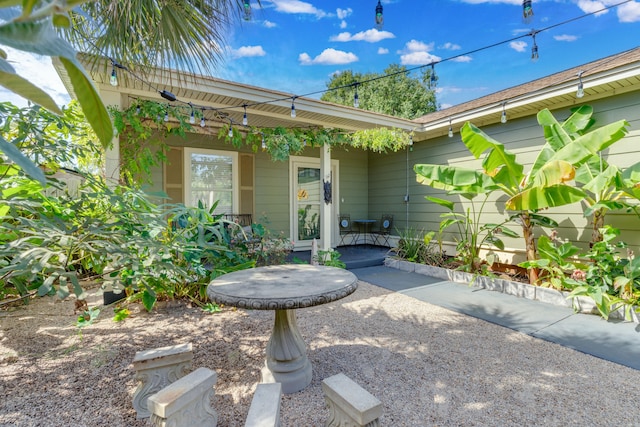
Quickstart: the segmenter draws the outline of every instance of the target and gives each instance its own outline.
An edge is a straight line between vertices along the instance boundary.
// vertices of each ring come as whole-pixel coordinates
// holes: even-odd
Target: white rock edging
[[[564,307],[573,308],[576,312],[586,314],[599,314],[597,307],[592,299],[580,296],[571,299],[567,298],[570,292],[562,292],[554,289],[535,286],[529,284],[484,276],[478,276],[465,272],[401,260],[393,258],[385,258],[385,266],[398,269],[402,271],[411,272],[463,284],[470,284],[474,287],[495,291],[519,297]],[[624,309],[621,308],[610,313],[610,318],[624,320],[625,316]],[[632,310],[631,316],[633,322],[640,323],[640,315]]]

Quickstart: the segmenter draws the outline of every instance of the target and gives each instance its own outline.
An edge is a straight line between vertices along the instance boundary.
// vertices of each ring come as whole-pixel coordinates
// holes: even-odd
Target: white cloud
[[[386,54],[390,53],[389,52],[389,49],[381,47],[379,47],[377,53],[381,55]]]
[[[554,39],[558,41],[562,41],[571,42],[575,41],[579,38],[577,36],[573,35],[561,34],[563,35],[558,35],[554,36]]]
[[[3,45],[2,49],[7,53],[7,59],[15,69],[16,73],[29,80],[29,81],[49,94],[57,105],[62,105],[66,104],[70,101],[70,97],[57,73],[53,67],[50,57],[37,55],[17,50]],[[0,99],[11,102],[18,106],[23,107],[27,107],[27,101],[10,91],[0,88]]]
[[[434,46],[434,44],[433,43],[427,44],[423,42],[413,39],[405,44],[405,52],[410,52],[429,51],[433,50]]]
[[[347,26],[347,22],[344,20],[342,20],[340,24],[340,28],[343,29],[345,29]]]
[[[234,58],[251,57],[265,56],[267,54],[261,46],[244,46],[237,49],[231,49],[231,53]]]
[[[585,13],[593,13],[606,7],[605,3],[603,1],[595,0],[579,0],[577,3],[578,7]],[[609,11],[603,11],[596,14],[596,16],[604,14]]]
[[[301,65],[343,65],[358,61],[359,59],[356,55],[350,52],[339,51],[332,48],[329,48],[324,50],[321,54],[312,59],[306,52],[299,55],[299,61]]]
[[[411,52],[413,53],[404,54],[400,56],[401,61],[401,65],[421,65],[440,62],[441,58],[435,55],[433,55],[427,52]]]
[[[458,56],[451,59],[454,62],[466,63],[472,61],[472,57],[468,55],[460,55],[462,56]]]
[[[337,17],[342,20],[346,19],[348,17],[352,14],[353,10],[350,8],[345,9],[337,8],[336,13],[337,11]]]
[[[624,4],[618,7],[617,12],[618,17],[620,22],[625,23],[640,22],[640,3],[635,1],[628,3]]]
[[[328,15],[327,13],[320,9],[318,9],[309,3],[298,0],[271,0],[271,4],[275,5],[275,10],[278,12],[290,14],[308,14],[316,16],[318,18],[322,18]]]
[[[461,48],[461,46],[450,42],[448,42],[441,46],[440,47],[441,49],[450,50],[460,50]]]
[[[370,29],[365,31],[354,34],[348,32],[344,32],[339,34],[335,36],[330,36],[330,41],[339,42],[360,41],[364,41],[372,43],[378,42],[385,39],[391,39],[396,37],[393,33],[386,31],[380,31],[376,29]]]
[[[518,52],[524,52],[526,48],[528,45],[526,42],[522,41],[511,41],[509,45],[511,48]]]
[[[429,44],[413,39],[406,43],[404,49],[397,52],[400,53],[401,65],[420,65],[438,62],[442,59],[441,58],[430,53],[434,47],[434,43],[429,43]]]
[[[277,26],[277,24],[268,20],[266,20],[263,22],[263,26],[267,28],[273,28]]]

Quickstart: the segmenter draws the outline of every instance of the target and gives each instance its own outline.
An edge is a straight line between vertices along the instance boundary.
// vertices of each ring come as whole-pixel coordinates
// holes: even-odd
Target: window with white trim
[[[238,206],[239,189],[238,180],[238,152],[233,152],[193,148],[185,148],[185,205],[196,207],[200,200],[205,207],[210,208],[218,200],[215,214],[234,213]]]

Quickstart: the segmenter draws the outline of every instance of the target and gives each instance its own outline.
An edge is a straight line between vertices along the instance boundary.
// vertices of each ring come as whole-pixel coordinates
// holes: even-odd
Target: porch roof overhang
[[[500,123],[502,112],[504,107],[509,120],[536,115],[538,111],[546,108],[557,109],[581,105],[600,99],[640,89],[640,47],[573,68],[521,85],[442,110],[431,113],[415,120],[420,126],[414,141],[426,140],[446,135],[450,125],[456,133],[467,120],[479,127]],[[584,88],[584,97],[577,99],[576,94],[580,73]]]
[[[258,128],[302,128],[315,127],[329,129],[338,129],[350,132],[380,127],[397,128],[409,132],[415,131],[419,124],[409,120],[323,101],[308,97],[299,97],[293,94],[238,83],[207,76],[193,75],[173,70],[162,69],[157,72],[149,73],[142,79],[125,72],[118,72],[118,86],[114,88],[108,82],[110,68],[108,64],[83,61],[99,90],[118,91],[122,96],[122,107],[126,108],[135,104],[137,100],[150,100],[188,107],[188,103],[207,108],[204,112],[207,126],[222,126],[228,124],[228,119],[220,120],[218,116],[229,117],[236,123],[241,123],[246,106],[246,110],[250,126]],[[74,97],[73,88],[63,66],[54,63],[57,71],[70,94]],[[162,89],[171,92],[180,102],[170,102],[160,96]],[[295,96],[296,118],[291,117],[292,97]]]

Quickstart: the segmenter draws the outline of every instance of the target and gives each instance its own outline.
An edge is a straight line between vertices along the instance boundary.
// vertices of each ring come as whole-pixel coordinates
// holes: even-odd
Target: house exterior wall
[[[254,195],[253,220],[263,224],[274,234],[289,237],[291,221],[290,214],[290,197],[289,193],[290,181],[289,161],[273,161],[269,154],[260,150],[255,153],[247,146],[238,149],[210,135],[190,134],[185,138],[171,135],[166,142],[173,147],[189,147],[228,151],[239,151],[253,156]],[[348,213],[354,218],[366,218],[368,214],[368,170],[367,153],[360,150],[336,147],[331,150],[331,158],[339,161],[339,180],[336,199],[332,202],[338,204],[337,212]],[[167,191],[165,174],[172,176],[178,167],[174,164],[179,156],[171,156],[173,161],[152,170],[152,178],[151,191]],[[309,148],[296,156],[319,159],[321,151],[317,148]],[[175,183],[175,177],[169,180]]]
[[[443,164],[475,168],[481,168],[481,160],[474,159],[461,140],[458,132],[451,138],[444,136],[416,143],[410,152],[403,152],[383,155],[369,154],[369,193],[370,217],[386,211],[396,214],[395,228],[402,229],[408,226],[417,229],[438,231],[440,215],[447,210],[423,198],[428,195],[456,201],[458,213],[470,208],[480,209],[482,200],[479,196],[473,205],[468,201],[458,196],[447,196],[445,192],[417,183],[413,166],[420,163]],[[596,128],[622,119],[629,121],[629,135],[605,151],[605,160],[622,168],[640,161],[640,93],[636,91],[587,103],[593,106]],[[538,124],[535,116],[482,127],[483,131],[515,153],[518,161],[524,164],[526,171],[530,170],[532,163],[545,142],[542,127]],[[585,205],[578,203],[541,212],[559,222],[558,232],[561,238],[565,238],[586,249],[591,237],[591,227],[588,219],[583,216]],[[634,213],[608,212],[605,223],[621,229],[621,239],[631,245],[637,252],[640,247],[640,220]],[[501,223],[508,214],[504,210],[505,197],[499,197],[496,192],[485,205],[481,222],[490,223]],[[524,247],[524,240],[505,238],[507,260],[521,260]],[[405,176],[409,173],[409,189],[410,201],[405,207],[407,215],[402,216],[401,202],[407,186]],[[552,112],[560,122],[570,115],[569,107]],[[442,236],[445,241],[455,241],[454,235],[450,232]],[[512,223],[510,227],[521,235],[521,227]],[[536,236],[551,231],[536,229]]]

